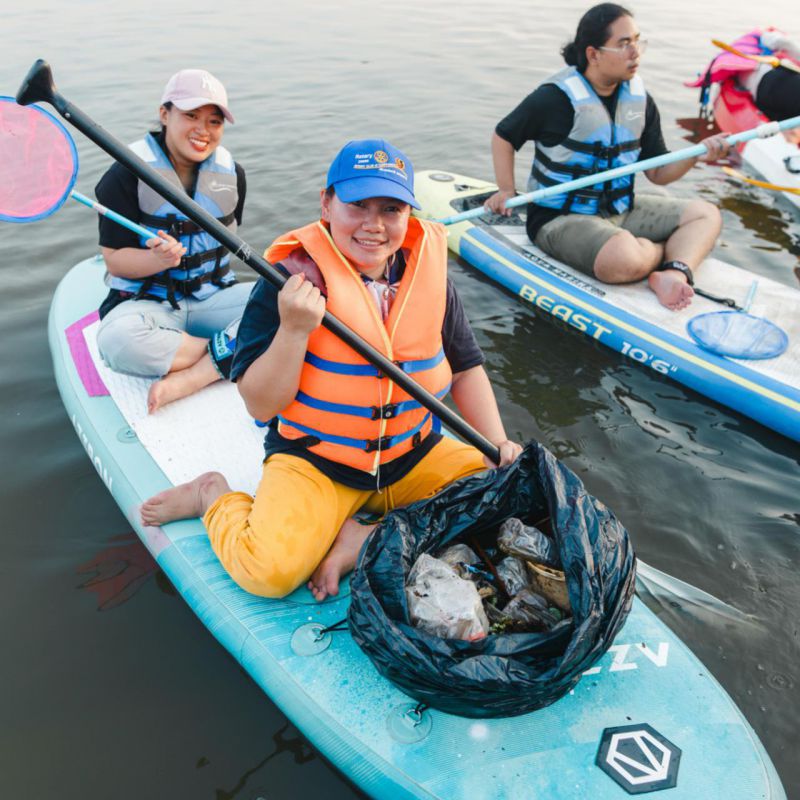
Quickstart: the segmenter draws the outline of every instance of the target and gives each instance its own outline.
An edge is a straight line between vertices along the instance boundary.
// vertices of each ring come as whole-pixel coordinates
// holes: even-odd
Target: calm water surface
[[[322,760],[197,620],[143,550],[89,463],[65,415],[53,380],[46,337],[46,317],[53,289],[69,267],[97,249],[93,214],[73,204],[49,219],[29,226],[0,225],[3,269],[0,440],[3,454],[0,605],[2,631],[0,796],[24,798],[237,798],[355,797],[356,791]],[[101,2],[46,3],[35,0],[4,8],[0,94],[13,94],[36,56],[50,60],[61,92],[125,142],[137,138],[154,119],[162,85],[175,70],[189,66],[205,66],[226,82],[238,123],[226,131],[226,143],[247,169],[249,188],[243,237],[259,249],[284,230],[315,217],[318,191],[332,155],[346,139],[379,134],[403,147],[419,168],[446,168],[490,178],[489,138],[495,122],[560,63],[557,54],[588,4],[419,0],[393,4],[309,0],[226,3],[141,3],[120,9]],[[538,438],[566,461],[627,525],[641,558],[755,617],[748,626],[683,605],[666,610],[667,620],[726,687],[764,742],[791,797],[800,797],[798,747],[800,491],[799,446],[567,331],[519,304],[455,260],[450,264],[482,343],[510,433],[521,439]],[[697,95],[681,86],[711,55],[711,36],[729,40],[752,25],[780,24],[798,36],[796,4],[774,0],[747,4],[640,2],[632,7],[651,44],[641,73],[660,106],[666,140],[675,150],[685,144],[677,119],[695,115]],[[671,188],[677,195],[705,197],[722,207],[725,229],[715,254],[791,286],[800,250],[800,221],[766,193],[735,186],[714,169],[702,167]],[[109,163],[106,155],[76,134],[82,165],[77,187],[88,194]],[[519,186],[531,156],[519,158]]]

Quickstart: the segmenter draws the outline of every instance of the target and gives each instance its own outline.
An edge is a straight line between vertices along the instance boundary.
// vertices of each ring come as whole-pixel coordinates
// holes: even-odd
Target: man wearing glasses
[[[509,215],[504,203],[516,194],[514,183],[515,152],[527,141],[535,141],[535,156],[526,191],[547,187],[666,153],[658,110],[637,72],[646,45],[630,12],[618,5],[606,2],[589,9],[580,21],[574,40],[561,50],[568,66],[545,81],[497,125],[491,144],[498,191],[484,203],[489,211]],[[545,198],[527,206],[527,232],[532,242],[553,257],[606,283],[627,283],[646,279],[661,304],[675,311],[689,305],[694,294],[692,272],[710,252],[722,227],[718,209],[709,202],[651,195],[634,196],[634,175]],[[697,161],[687,159],[645,171],[654,184],[664,185],[681,178]],[[722,133],[704,140],[707,162],[726,156],[729,148]]]

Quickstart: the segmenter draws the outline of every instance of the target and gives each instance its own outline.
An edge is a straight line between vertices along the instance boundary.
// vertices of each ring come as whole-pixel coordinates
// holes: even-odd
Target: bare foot
[[[141,522],[147,526],[158,526],[175,520],[201,517],[212,504],[223,494],[230,492],[230,487],[222,474],[217,472],[207,472],[191,481],[155,495],[143,503],[140,510]]]
[[[153,383],[150,387],[147,401],[148,413],[152,414],[158,409],[171,402],[194,393],[221,378],[214,366],[210,356],[206,353],[193,365],[185,369],[173,371]]]
[[[328,552],[312,575],[307,585],[317,601],[321,601],[330,595],[338,595],[340,578],[354,568],[360,548],[377,525],[362,525],[351,517],[345,521],[335,539],[333,544]]]
[[[671,310],[676,311],[688,306],[695,293],[692,287],[687,283],[686,278],[680,271],[674,269],[652,272],[647,280],[651,289],[656,295],[660,303]]]

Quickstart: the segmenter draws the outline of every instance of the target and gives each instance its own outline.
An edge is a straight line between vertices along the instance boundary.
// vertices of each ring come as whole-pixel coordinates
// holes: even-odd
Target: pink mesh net
[[[9,98],[0,98],[0,218],[12,221],[26,221],[46,216],[59,208],[68,195],[77,174],[77,154],[71,138],[58,121],[46,112],[36,106],[20,106]]]

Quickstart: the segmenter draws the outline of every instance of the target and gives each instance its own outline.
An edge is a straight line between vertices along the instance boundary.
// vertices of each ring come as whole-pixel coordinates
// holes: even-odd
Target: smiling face
[[[336,246],[358,270],[373,279],[381,277],[390,257],[400,249],[406,235],[411,206],[393,198],[379,197],[344,203],[335,194],[329,195],[324,189],[321,195],[321,218],[330,225],[331,235]]]
[[[631,79],[637,73],[641,54],[638,47],[640,33],[635,21],[631,16],[623,15],[615,20],[609,28],[609,35],[603,47],[587,47],[587,58],[590,70],[605,84],[614,84]]]
[[[178,174],[184,171],[189,170],[209,157],[215,150],[221,141],[224,129],[224,117],[217,106],[209,104],[192,110],[182,111],[173,105],[169,108],[161,106],[159,114],[161,123],[166,128],[166,142],[169,153]]]

